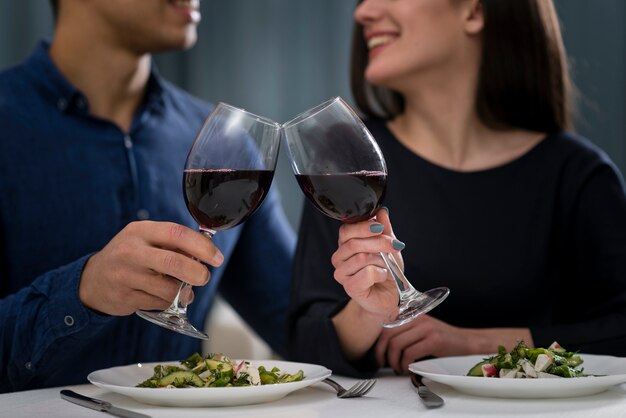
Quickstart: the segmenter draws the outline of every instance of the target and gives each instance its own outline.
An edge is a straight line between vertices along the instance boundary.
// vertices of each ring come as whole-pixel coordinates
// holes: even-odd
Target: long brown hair
[[[483,46],[476,102],[476,106],[479,117],[487,126],[498,129],[511,127],[540,132],[555,132],[572,128],[572,87],[557,15],[552,0],[481,0],[486,19],[482,35]],[[398,92],[382,87],[369,84],[364,75],[368,60],[368,50],[364,39],[362,26],[356,23],[353,34],[351,62],[351,88],[357,106],[366,116],[392,119],[404,111],[404,99]]]
[[[56,22],[58,15],[58,9],[59,7],[58,0],[50,0],[51,7],[54,20]]]

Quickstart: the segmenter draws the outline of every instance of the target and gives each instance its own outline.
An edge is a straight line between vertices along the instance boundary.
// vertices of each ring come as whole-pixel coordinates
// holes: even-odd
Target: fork
[[[370,379],[362,380],[358,382],[351,387],[346,389],[335,381],[329,378],[325,378],[322,382],[327,384],[334,388],[337,392],[337,397],[345,399],[350,398],[361,397],[368,393],[372,389],[376,382],[376,379]]]

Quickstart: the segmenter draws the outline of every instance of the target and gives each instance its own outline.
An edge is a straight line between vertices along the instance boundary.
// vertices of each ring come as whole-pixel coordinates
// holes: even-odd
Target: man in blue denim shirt
[[[217,234],[212,242],[201,235],[186,208],[182,194],[182,172],[187,152],[211,107],[161,79],[152,67],[150,53],[193,46],[200,17],[197,0],[177,1],[94,0],[89,2],[60,1],[53,43],[42,42],[24,63],[0,74],[0,392],[82,383],[90,371],[122,364],[179,359],[201,350],[200,340],[180,335],[132,315],[137,309],[164,309],[171,303],[179,284],[167,274],[195,285],[195,298],[187,313],[192,324],[201,329],[219,285],[219,291],[275,350],[282,353],[292,254],[295,241],[275,191],[270,192],[260,209],[243,226]],[[192,256],[210,265],[210,272]]]

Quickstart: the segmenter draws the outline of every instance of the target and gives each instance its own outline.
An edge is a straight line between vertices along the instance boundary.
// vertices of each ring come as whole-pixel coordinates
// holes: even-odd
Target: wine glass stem
[[[166,313],[178,316],[182,316],[186,315],[187,305],[187,297],[184,301],[182,297],[183,292],[188,292],[187,288],[189,287],[189,284],[181,280],[180,286],[175,298],[170,306],[166,311]]]
[[[172,303],[164,312],[175,316],[186,316],[187,307],[189,299],[187,293],[191,293],[191,286],[187,282],[181,281],[180,286],[175,298]],[[200,228],[200,232],[205,236],[210,239],[214,236],[215,232],[216,231],[205,229]],[[201,262],[196,257],[191,257],[195,260]],[[186,297],[181,297],[184,293]]]
[[[420,294],[410,283],[405,276],[402,270],[391,253],[381,253],[380,254],[392,276],[397,287],[400,299],[398,304],[401,304],[407,300],[415,298],[416,296]]]

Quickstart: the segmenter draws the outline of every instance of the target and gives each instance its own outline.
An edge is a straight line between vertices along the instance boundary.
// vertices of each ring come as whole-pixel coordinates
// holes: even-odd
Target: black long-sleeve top
[[[451,288],[450,297],[429,314],[454,326],[475,328],[490,327],[529,327],[536,346],[546,346],[556,340],[568,349],[583,352],[626,356],[626,187],[619,171],[604,153],[585,139],[570,133],[549,135],[527,153],[514,161],[494,168],[471,172],[458,172],[440,167],[414,154],[397,141],[381,120],[371,120],[366,123],[382,149],[388,168],[388,182],[384,205],[388,207],[396,236],[407,245],[403,253],[406,276],[419,291],[442,286]],[[306,201],[303,214],[295,263],[289,323],[290,354],[296,360],[322,364],[343,375],[369,375],[377,368],[370,353],[357,363],[349,363],[342,354],[331,319],[350,299],[334,279],[330,256],[337,248],[339,222],[326,217]]]

